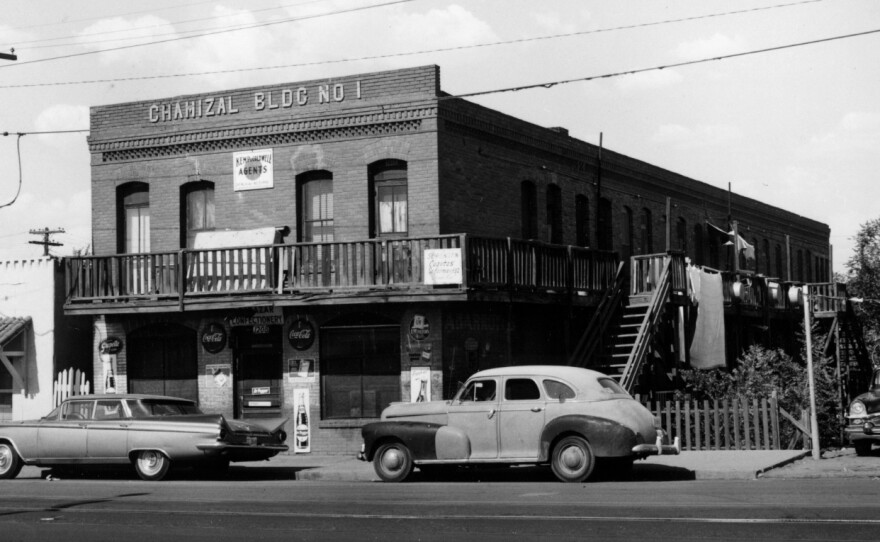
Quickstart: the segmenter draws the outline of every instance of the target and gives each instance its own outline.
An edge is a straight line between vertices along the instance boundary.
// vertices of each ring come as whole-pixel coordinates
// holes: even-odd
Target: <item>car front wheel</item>
[[[164,478],[171,466],[171,462],[163,453],[153,450],[147,450],[138,452],[135,462],[135,466],[137,473],[141,479],[149,481],[158,481]]]
[[[382,481],[395,483],[404,481],[411,473],[413,469],[413,459],[410,451],[404,444],[397,442],[390,442],[380,446],[375,455],[373,460],[375,472]]]
[[[14,449],[10,444],[4,442],[0,444],[0,479],[11,479],[16,477],[22,468],[22,461]]]
[[[592,472],[595,461],[590,445],[584,438],[576,436],[569,436],[560,440],[553,449],[551,464],[552,471],[561,482],[584,482]]]

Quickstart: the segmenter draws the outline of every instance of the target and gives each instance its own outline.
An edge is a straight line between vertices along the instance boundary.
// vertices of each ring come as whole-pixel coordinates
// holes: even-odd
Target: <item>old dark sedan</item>
[[[880,443],[880,370],[874,370],[870,390],[858,396],[851,402],[846,419],[845,431],[853,445],[857,454],[861,456],[868,455],[874,443]]]
[[[16,477],[23,465],[59,467],[64,466],[133,464],[138,475],[145,480],[162,480],[173,464],[187,464],[221,473],[233,462],[264,460],[288,450],[283,419],[252,421],[227,420],[223,415],[202,413],[193,401],[173,397],[142,395],[89,395],[69,398],[46,416],[38,420],[0,423],[0,479]]]
[[[680,444],[663,444],[663,434],[651,412],[629,395],[611,378],[595,371],[565,366],[514,366],[477,372],[462,387],[452,400],[393,404],[382,412],[381,421],[365,425],[362,430],[363,443],[359,458],[373,463],[377,475],[385,482],[404,481],[416,466],[423,471],[448,465],[513,464],[549,464],[558,479],[565,482],[582,482],[592,474],[596,458],[618,458],[617,463],[631,465],[632,460],[654,454],[676,454],[680,452]]]

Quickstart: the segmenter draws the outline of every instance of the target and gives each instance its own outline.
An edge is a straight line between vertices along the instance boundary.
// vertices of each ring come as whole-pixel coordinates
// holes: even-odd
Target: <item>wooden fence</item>
[[[57,378],[53,385],[54,406],[58,406],[63,401],[71,396],[90,394],[90,383],[86,379],[86,375],[78,369],[69,368],[58,373]]]
[[[775,392],[770,398],[754,399],[739,398],[732,400],[697,400],[693,399],[649,401],[637,397],[660,421],[661,426],[671,441],[678,435],[683,450],[762,450],[781,449],[780,410]]]

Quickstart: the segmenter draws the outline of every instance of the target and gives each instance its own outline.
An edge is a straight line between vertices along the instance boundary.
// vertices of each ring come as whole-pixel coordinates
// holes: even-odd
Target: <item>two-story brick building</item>
[[[570,137],[565,129],[541,127],[442,93],[438,66],[423,67],[93,107],[90,113],[94,256],[68,259],[66,313],[93,316],[96,391],[112,372],[115,389],[191,397],[208,410],[236,416],[309,416],[311,435],[299,448],[347,453],[356,448],[359,427],[392,401],[447,397],[474,370],[508,363],[572,363],[600,303],[614,287],[619,261],[673,250],[713,269],[744,273],[779,289],[792,282],[823,282],[831,277],[828,226]],[[754,258],[733,258],[734,250],[746,255],[744,241],[755,247]],[[730,351],[753,338],[735,336]]]

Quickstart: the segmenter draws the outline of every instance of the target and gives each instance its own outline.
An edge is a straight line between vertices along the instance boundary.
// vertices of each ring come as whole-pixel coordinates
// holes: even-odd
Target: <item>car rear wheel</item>
[[[553,449],[551,467],[556,477],[563,482],[583,482],[589,477],[593,470],[595,462],[590,445],[584,438],[577,436],[568,436],[560,440]]]
[[[163,453],[153,450],[147,450],[138,452],[135,462],[135,466],[137,473],[141,479],[149,481],[158,481],[164,478],[171,466],[171,462]]]
[[[16,477],[19,473],[22,467],[22,461],[14,449],[10,444],[4,442],[0,442],[0,479],[11,479]]]
[[[853,443],[857,456],[866,456],[870,454],[872,447],[872,442],[868,440],[861,440]]]
[[[413,469],[413,461],[411,452],[406,446],[398,442],[390,442],[381,445],[377,451],[373,460],[375,472],[382,481],[395,483],[404,481],[411,473]]]

